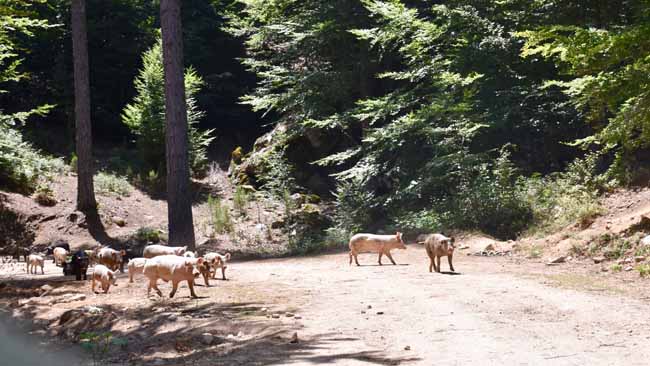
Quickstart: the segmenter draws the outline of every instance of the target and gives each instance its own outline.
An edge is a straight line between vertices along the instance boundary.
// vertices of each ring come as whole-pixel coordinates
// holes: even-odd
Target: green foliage
[[[160,37],[150,50],[145,52],[142,58],[143,66],[135,80],[135,86],[137,93],[132,103],[125,107],[122,116],[122,120],[137,137],[137,144],[142,158],[146,166],[145,171],[154,170],[159,173],[165,173],[165,110],[164,73],[162,57],[162,42]],[[195,96],[204,83],[194,69],[190,68],[185,72],[185,84],[189,146],[189,160],[192,174],[197,175],[202,173],[207,167],[207,148],[213,139],[212,135],[214,130],[199,130],[197,125],[205,114],[198,107]]]
[[[70,171],[75,173],[77,172],[77,168],[78,158],[76,154],[74,152],[71,157],[69,167]]]
[[[642,264],[636,267],[638,271],[640,276],[643,278],[650,276],[650,264]]]
[[[125,177],[105,172],[99,172],[94,178],[95,191],[99,194],[104,195],[112,195],[120,197],[124,197],[129,196],[133,188]]]
[[[79,339],[83,348],[87,349],[92,353],[93,361],[93,365],[100,365],[105,357],[107,356],[112,346],[117,346],[124,347],[128,345],[128,340],[126,339],[116,337],[110,332],[101,333],[89,332],[80,333]]]
[[[45,181],[53,175],[59,173],[63,170],[61,161],[44,156],[28,142],[24,140],[16,125],[23,125],[29,117],[36,115],[43,116],[52,108],[48,104],[28,111],[6,114],[0,108],[0,186],[23,192],[31,192],[41,181]],[[20,70],[23,60],[18,57],[26,50],[20,50],[17,44],[19,39],[34,37],[38,32],[50,27],[45,20],[35,19],[30,11],[30,4],[25,4],[21,1],[7,0],[0,3],[0,95],[8,92],[4,87],[27,79],[29,74]]]
[[[554,61],[569,78],[551,81],[547,84],[560,86],[591,123],[595,131],[593,135],[577,140],[574,144],[584,146],[595,146],[604,151],[614,152],[616,157],[614,167],[635,162],[635,152],[650,148],[650,113],[647,106],[650,102],[650,91],[647,87],[650,73],[650,61],[647,56],[647,51],[650,47],[650,15],[646,1],[633,1],[609,15],[596,26],[568,25],[553,25],[519,33],[527,41],[521,53],[525,57],[541,57]],[[618,179],[626,180],[629,169],[609,171]]]
[[[21,134],[17,129],[1,124],[0,125],[0,187],[4,187],[22,192],[31,192],[41,183],[45,183],[51,180],[53,177],[66,171],[66,167],[61,159],[46,156],[32,146],[32,144],[24,140]]]
[[[219,197],[208,196],[207,204],[210,215],[210,222],[215,232],[222,234],[229,233],[233,232],[234,228],[234,224],[230,215],[229,208],[225,203],[224,205]]]
[[[591,219],[601,214],[603,209],[598,202],[598,192],[609,188],[611,183],[606,182],[604,178],[595,173],[595,164],[594,155],[589,155],[584,159],[574,161],[565,172],[542,177],[537,175],[526,179],[519,179],[519,194],[524,202],[531,208],[533,225],[528,232],[547,233],[564,227],[577,221],[579,222]]]
[[[135,233],[134,237],[138,242],[145,243],[158,243],[161,239],[160,235],[160,231],[156,229],[148,227],[140,227]]]
[[[611,267],[612,272],[621,272],[623,268],[624,267],[620,264],[613,264]]]
[[[246,215],[246,211],[248,204],[251,199],[247,191],[241,186],[237,186],[233,198],[233,207],[240,215],[244,216]]]
[[[368,204],[374,201],[372,193],[364,190],[353,182],[341,182],[334,193],[334,210],[333,217],[336,224],[336,228],[347,236],[363,231],[371,226],[371,208]]]

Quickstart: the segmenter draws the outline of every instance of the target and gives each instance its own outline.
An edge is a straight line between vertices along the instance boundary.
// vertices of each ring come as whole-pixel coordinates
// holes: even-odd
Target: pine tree
[[[132,103],[125,107],[122,116],[122,120],[137,137],[137,143],[140,154],[146,166],[147,171],[152,169],[164,174],[165,146],[165,112],[164,75],[162,53],[162,41],[160,37],[153,46],[142,55],[143,66],[134,82],[137,93]],[[189,127],[189,161],[192,174],[199,174],[206,168],[207,160],[207,148],[213,139],[212,135],[214,130],[199,130],[197,126],[200,121],[206,114],[198,108],[196,96],[204,82],[201,78],[191,66],[185,72],[184,78],[187,110],[187,119]]]

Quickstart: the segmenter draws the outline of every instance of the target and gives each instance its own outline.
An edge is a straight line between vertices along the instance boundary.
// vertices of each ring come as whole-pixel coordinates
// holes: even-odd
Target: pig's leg
[[[172,280],[172,290],[170,294],[170,298],[173,298],[177,290],[178,286],[178,281]]]
[[[455,272],[452,262],[452,259],[453,255],[448,255],[448,261],[450,268],[452,272]]]
[[[192,280],[188,280],[188,286],[190,290],[191,296],[193,298],[198,298],[194,291],[194,281]]]
[[[382,265],[381,259],[382,259],[383,254],[384,253],[380,252],[378,258],[378,264],[381,265]]]
[[[227,279],[225,275],[226,266],[222,266],[221,268],[222,274],[222,278],[223,280],[227,280]]]
[[[391,252],[386,252],[386,256],[389,258],[393,265],[396,265],[396,263],[393,258],[391,254],[389,253]]]
[[[440,256],[436,256],[437,267],[436,271],[439,273],[441,272],[441,258]]]

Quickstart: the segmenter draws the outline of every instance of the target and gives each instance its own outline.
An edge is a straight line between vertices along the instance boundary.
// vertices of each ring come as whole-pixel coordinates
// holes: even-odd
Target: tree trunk
[[[186,245],[194,251],[195,241],[193,224],[188,157],[188,128],[185,96],[182,35],[180,0],[161,0],[160,7],[160,13],[162,33],[165,82],[165,99],[166,111],[165,116],[167,181],[168,220],[170,245]]]
[[[89,73],[86,22],[85,0],[72,0],[71,5],[72,34],[74,67],[75,118],[77,166],[78,185],[77,190],[77,209],[83,212],[95,211],[97,207],[94,192],[93,178],[92,133],[91,127]]]

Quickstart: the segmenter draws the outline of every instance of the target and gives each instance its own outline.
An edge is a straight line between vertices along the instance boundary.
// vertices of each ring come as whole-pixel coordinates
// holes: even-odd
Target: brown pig
[[[223,255],[215,252],[211,252],[204,255],[205,260],[209,262],[211,266],[213,280],[216,276],[216,269],[221,268],[222,275],[222,279],[226,281],[225,271],[228,266],[227,264],[231,257],[231,253],[227,253]]]
[[[454,238],[446,237],[445,235],[436,233],[428,236],[425,241],[424,244],[427,254],[430,260],[429,271],[430,273],[434,268],[436,272],[440,273],[441,269],[440,258],[444,256],[448,258],[449,267],[452,272],[455,272],[452,262],[453,254],[455,247]]]
[[[171,299],[177,291],[178,285],[181,281],[187,281],[191,296],[195,298],[199,297],[194,293],[194,279],[200,275],[199,271],[195,266],[202,266],[205,259],[201,258],[193,259],[174,255],[162,255],[147,260],[143,270],[144,275],[149,279],[148,294],[150,294],[151,289],[155,289],[159,296],[163,296],[157,285],[158,278],[166,282],[171,281],[173,289],[170,294]]]

